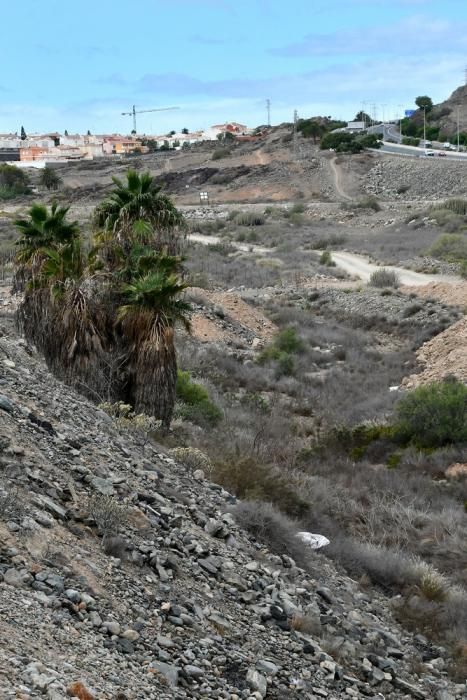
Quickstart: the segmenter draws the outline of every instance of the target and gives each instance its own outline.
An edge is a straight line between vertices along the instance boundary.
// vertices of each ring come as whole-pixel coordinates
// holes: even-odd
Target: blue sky
[[[403,107],[410,108],[416,95],[429,94],[435,102],[444,99],[463,82],[467,58],[467,0],[292,0],[108,0],[25,0],[2,7],[2,69],[0,73],[0,132],[18,130],[23,123],[27,131],[57,131],[129,132],[131,120],[120,115],[135,103],[140,109],[178,105],[179,111],[141,115],[137,126],[139,132],[160,133],[185,127],[191,130],[232,119],[252,126],[266,122],[265,98],[270,98],[272,123],[292,120],[294,108],[302,117],[322,114],[351,119],[365,101],[367,111],[393,116]]]

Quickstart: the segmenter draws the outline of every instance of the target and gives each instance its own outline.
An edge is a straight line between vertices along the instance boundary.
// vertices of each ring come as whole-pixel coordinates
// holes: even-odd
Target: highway
[[[383,145],[379,151],[385,153],[389,153],[396,154],[408,157],[425,157],[425,147],[404,146],[400,143],[401,139],[398,125],[390,123],[373,125],[367,129],[368,133],[383,133]],[[433,150],[435,154],[434,159],[440,158],[439,153],[447,154],[443,157],[447,160],[463,160],[467,159],[467,153],[459,153],[437,148],[431,148],[428,150]]]

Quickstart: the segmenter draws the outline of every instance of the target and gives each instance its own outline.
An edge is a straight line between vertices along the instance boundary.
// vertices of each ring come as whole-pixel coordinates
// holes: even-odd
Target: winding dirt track
[[[363,256],[342,251],[332,252],[332,258],[338,266],[350,274],[358,277],[364,281],[368,282],[372,273],[377,270],[381,270],[383,267],[369,262],[369,259]],[[425,285],[433,282],[454,283],[458,283],[462,281],[460,277],[453,275],[426,274],[417,272],[403,268],[387,265],[383,268],[394,272],[398,275],[401,284],[409,286],[416,286]]]
[[[332,258],[337,266],[344,270],[349,274],[362,280],[368,282],[373,272],[377,270],[385,269],[396,272],[400,283],[407,286],[420,286],[435,283],[457,284],[463,281],[460,277],[454,275],[426,274],[394,266],[381,266],[370,262],[367,257],[343,251],[331,252]],[[250,252],[259,255],[267,255],[274,252],[274,248],[268,248],[231,241],[229,245],[243,252]],[[218,244],[222,242],[221,237],[198,234],[191,234],[187,236],[188,240],[206,245]]]

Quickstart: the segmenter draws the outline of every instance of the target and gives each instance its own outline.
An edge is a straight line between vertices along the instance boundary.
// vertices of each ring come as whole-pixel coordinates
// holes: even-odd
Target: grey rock
[[[187,665],[184,667],[184,671],[187,675],[191,677],[198,678],[202,677],[205,673],[205,671],[201,668],[197,666],[193,665]]]
[[[105,623],[104,621],[104,626],[109,634],[112,635],[119,635],[121,630],[121,627],[119,623],[115,621],[106,621]]]
[[[168,664],[164,662],[154,660],[151,662],[150,667],[163,676],[167,681],[171,687],[176,687],[178,684],[180,668],[172,664]]]
[[[67,589],[65,592],[66,597],[71,601],[74,603],[80,603],[81,599],[81,595],[80,594],[77,590],[71,589]]]
[[[60,519],[65,520],[67,512],[65,509],[50,498],[42,494],[35,494],[32,498],[33,503],[46,510],[50,512],[54,515]]]
[[[96,491],[102,495],[106,496],[110,496],[114,495],[115,491],[112,482],[103,478],[95,476],[91,480],[91,485]]]
[[[261,659],[256,662],[256,668],[259,672],[263,673],[267,676],[274,676],[278,673],[280,669],[277,665],[270,661]]]
[[[267,679],[260,673],[254,668],[250,668],[247,672],[246,677],[246,682],[249,688],[253,691],[258,691],[263,699],[267,695]]]
[[[5,411],[9,413],[12,413],[14,409],[14,405],[10,399],[4,395],[0,393],[0,409]]]
[[[418,687],[398,677],[394,677],[392,681],[393,685],[404,692],[409,694],[417,700],[428,700],[429,696],[422,690]]]
[[[13,568],[9,568],[4,574],[4,579],[5,583],[13,587],[18,587],[16,588],[27,586],[34,580],[31,574],[25,570],[20,570]]]

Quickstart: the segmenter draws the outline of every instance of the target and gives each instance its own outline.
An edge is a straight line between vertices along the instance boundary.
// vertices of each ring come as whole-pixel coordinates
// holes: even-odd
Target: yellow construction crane
[[[132,116],[133,120],[133,127],[132,134],[136,135],[137,132],[136,117],[137,114],[162,111],[167,111],[179,109],[180,107],[176,106],[143,110],[136,110],[136,106],[133,104],[131,112],[121,112],[122,116]]]

